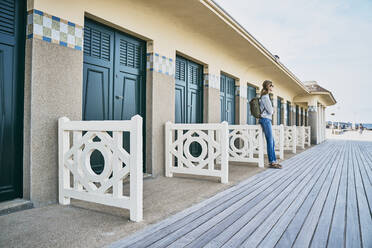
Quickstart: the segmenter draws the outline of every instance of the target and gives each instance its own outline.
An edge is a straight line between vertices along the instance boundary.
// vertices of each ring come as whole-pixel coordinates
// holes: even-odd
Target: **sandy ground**
[[[229,184],[221,184],[216,179],[186,176],[169,178],[161,177],[144,179],[144,221],[137,223],[129,221],[129,211],[127,210],[74,200],[70,206],[52,205],[22,211],[0,216],[0,247],[102,247],[125,237],[149,225],[153,224],[206,199],[264,170],[255,164],[242,163],[238,164],[229,164]],[[286,153],[284,158],[288,159],[295,154]]]
[[[348,140],[367,141],[372,141],[372,131],[366,130],[365,130],[361,135],[359,131],[346,131],[341,134],[333,134],[331,133],[331,129],[326,129],[326,137],[329,139],[341,139]]]

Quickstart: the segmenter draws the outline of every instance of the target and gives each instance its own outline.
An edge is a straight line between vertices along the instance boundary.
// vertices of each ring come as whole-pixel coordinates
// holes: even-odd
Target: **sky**
[[[335,121],[351,121],[367,123],[372,123],[372,0],[280,0],[213,0],[224,9],[251,34],[273,54],[278,55],[282,63],[287,67],[302,81],[309,81],[316,80],[318,84],[332,92],[337,101],[336,105],[326,108],[326,120]],[[330,113],[336,114],[332,117]]]

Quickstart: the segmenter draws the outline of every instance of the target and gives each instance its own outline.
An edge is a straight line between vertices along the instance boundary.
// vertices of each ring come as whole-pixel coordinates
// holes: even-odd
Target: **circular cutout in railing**
[[[104,158],[102,154],[99,150],[95,150],[91,153],[90,160],[90,164],[92,171],[98,175],[100,175],[102,172],[104,168]]]
[[[102,182],[106,180],[111,175],[112,171],[112,154],[110,150],[105,143],[101,142],[92,142],[86,144],[84,149],[81,155],[82,169],[83,177],[92,182]],[[100,172],[98,172],[98,168],[100,168]],[[100,158],[97,161],[96,158]],[[93,160],[93,165],[92,163]]]
[[[244,146],[244,140],[241,138],[239,137],[235,139],[234,142],[234,146],[239,150],[241,150]]]
[[[190,149],[190,153],[193,157],[197,158],[200,157],[200,156],[202,152],[202,148],[199,142],[195,141],[191,143],[189,149]]]
[[[195,162],[198,163],[202,161],[206,158],[208,150],[206,141],[202,138],[198,137],[191,137],[187,139],[184,145],[184,150],[185,158],[191,161],[191,162]]]

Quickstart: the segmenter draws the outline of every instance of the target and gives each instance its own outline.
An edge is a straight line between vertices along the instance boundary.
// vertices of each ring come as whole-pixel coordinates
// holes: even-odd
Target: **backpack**
[[[261,114],[259,98],[257,97],[253,98],[249,103],[250,107],[250,111],[252,115],[256,118],[261,118]]]

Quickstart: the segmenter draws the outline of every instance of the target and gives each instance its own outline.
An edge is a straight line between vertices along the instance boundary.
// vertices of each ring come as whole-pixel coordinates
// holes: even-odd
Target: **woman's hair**
[[[262,88],[260,94],[261,96],[265,95],[269,93],[269,89],[270,85],[274,84],[270,81],[269,80],[265,80],[262,85]]]

